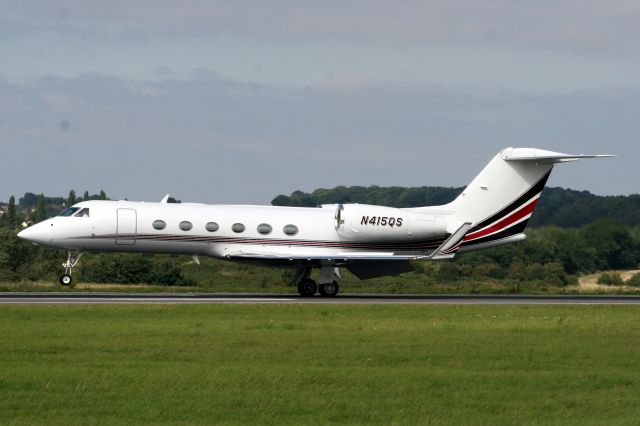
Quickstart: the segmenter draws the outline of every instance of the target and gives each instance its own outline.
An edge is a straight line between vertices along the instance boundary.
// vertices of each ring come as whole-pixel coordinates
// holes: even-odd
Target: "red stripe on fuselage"
[[[498,222],[491,226],[480,231],[465,236],[464,241],[468,241],[480,238],[493,233],[498,232],[530,214],[533,212],[539,200],[539,197],[534,200],[526,205],[521,209],[515,212],[511,215]]]

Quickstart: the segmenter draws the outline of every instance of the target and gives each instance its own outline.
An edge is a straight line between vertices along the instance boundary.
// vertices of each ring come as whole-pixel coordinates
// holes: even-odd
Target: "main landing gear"
[[[68,251],[67,261],[63,263],[64,270],[65,272],[59,278],[59,283],[64,286],[71,286],[73,281],[71,276],[72,268],[75,267],[78,262],[82,256],[84,252],[78,252],[77,256],[74,257],[72,251]]]
[[[333,283],[324,284],[320,284],[319,287],[319,294],[325,297],[334,297],[338,294],[339,290],[339,284],[335,281],[331,282]]]
[[[315,281],[309,278],[305,278],[297,286],[299,294],[304,297],[313,297],[318,291],[321,296],[326,297],[334,297],[338,294],[339,290],[339,285],[335,280],[331,283],[317,285]]]
[[[330,267],[322,267],[319,279],[320,284],[318,285],[314,280],[310,278],[311,269],[309,268],[305,269],[298,282],[297,287],[299,294],[303,297],[313,297],[318,291],[322,297],[335,297],[339,291],[339,284],[332,279],[336,273],[334,266]]]

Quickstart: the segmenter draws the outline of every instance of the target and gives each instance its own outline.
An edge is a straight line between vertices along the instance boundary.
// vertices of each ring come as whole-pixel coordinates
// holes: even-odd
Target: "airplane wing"
[[[330,256],[309,254],[304,256],[298,255],[288,255],[277,253],[273,253],[258,251],[238,251],[227,254],[228,259],[255,261],[262,263],[280,264],[282,266],[298,262],[305,263],[319,263],[330,262],[336,265],[347,268],[353,274],[360,279],[367,279],[390,275],[394,275],[415,270],[409,261],[419,259],[421,256],[413,255],[395,255],[392,253],[344,253]]]
[[[356,261],[381,261],[435,259],[453,258],[462,240],[472,225],[468,222],[463,224],[442,243],[437,249],[430,251],[417,251],[373,252],[351,251],[340,252],[332,254],[318,254],[312,253],[304,254],[275,252],[266,250],[255,249],[239,249],[235,251],[231,251],[226,254],[226,258],[242,258],[284,260],[333,261],[341,262]]]
[[[329,254],[319,254],[323,252],[293,253],[283,253],[257,249],[240,249],[226,253],[228,259],[291,262],[330,262],[337,265],[346,267],[355,275],[362,279],[370,278],[387,275],[393,275],[414,270],[408,261],[412,260],[445,259],[454,257],[464,237],[470,228],[472,223],[464,223],[442,243],[440,247],[432,251],[396,252],[374,252],[348,251]]]
[[[374,278],[391,275],[397,275],[402,273],[415,271],[415,268],[407,261],[384,261],[382,262],[360,262],[347,264],[346,268],[357,277],[362,280]]]

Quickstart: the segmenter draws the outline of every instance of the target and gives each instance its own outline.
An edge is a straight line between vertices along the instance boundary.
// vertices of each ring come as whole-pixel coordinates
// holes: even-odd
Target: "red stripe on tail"
[[[521,209],[508,216],[502,220],[489,227],[471,234],[466,235],[463,241],[468,241],[480,238],[493,233],[498,232],[530,214],[533,212],[539,200],[539,197],[525,206]]]

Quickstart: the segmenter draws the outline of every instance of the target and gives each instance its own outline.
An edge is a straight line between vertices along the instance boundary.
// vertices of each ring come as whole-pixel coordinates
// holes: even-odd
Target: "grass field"
[[[523,425],[573,424],[578,425],[637,424],[640,417],[640,312],[637,308],[616,306],[555,306],[533,307],[483,306],[337,305],[113,305],[57,306],[0,306],[0,424],[139,424],[162,423],[185,424],[323,424],[327,423]]]

